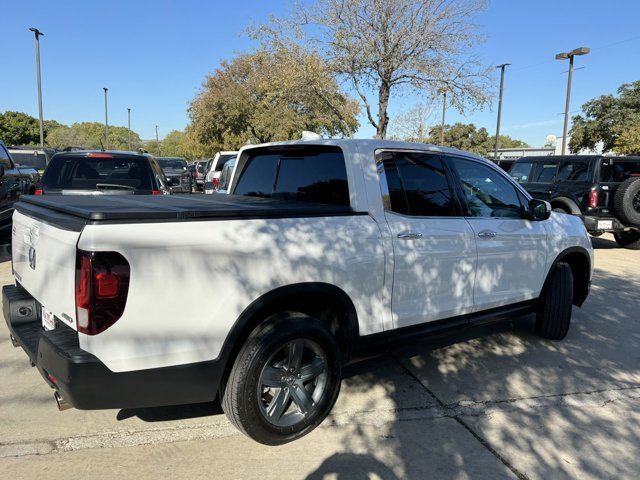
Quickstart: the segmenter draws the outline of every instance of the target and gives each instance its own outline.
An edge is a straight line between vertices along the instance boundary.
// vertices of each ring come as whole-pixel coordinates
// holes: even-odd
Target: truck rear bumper
[[[134,408],[185,404],[212,401],[216,398],[223,372],[222,363],[214,361],[127,372],[112,372],[96,357],[80,348],[76,331],[58,321],[54,330],[47,331],[42,328],[39,311],[39,304],[21,287],[7,284],[3,289],[3,312],[11,335],[28,356],[33,366],[37,368],[49,386],[56,390],[66,402],[79,409]],[[31,308],[31,314],[23,315],[20,311],[28,313]]]
[[[582,216],[586,228],[588,232],[615,232],[627,230],[629,229],[629,227],[620,222],[617,218],[613,217],[606,217],[586,216]],[[610,227],[608,226],[610,221]]]

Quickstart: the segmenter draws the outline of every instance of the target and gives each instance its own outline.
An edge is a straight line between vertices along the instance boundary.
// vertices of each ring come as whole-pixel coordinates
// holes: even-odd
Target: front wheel
[[[571,319],[573,298],[573,278],[572,271],[569,265],[565,263],[558,263],[550,275],[549,281],[545,287],[539,300],[536,322],[536,333],[543,338],[555,340],[561,340],[567,335],[569,328]]]
[[[284,444],[307,434],[324,420],[335,403],[340,387],[342,360],[339,347],[334,337],[321,322],[304,314],[289,312],[271,317],[252,332],[236,358],[223,394],[222,407],[231,422],[241,431],[258,442],[268,445]]]
[[[634,250],[640,250],[640,232],[636,230],[630,230],[628,231],[614,232],[614,237],[616,241],[621,247]]]

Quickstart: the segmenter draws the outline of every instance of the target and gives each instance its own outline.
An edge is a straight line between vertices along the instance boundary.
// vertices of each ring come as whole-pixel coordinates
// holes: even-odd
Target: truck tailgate
[[[53,313],[59,319],[76,330],[75,297],[75,276],[76,246],[81,232],[63,229],[15,211],[13,217],[12,240],[12,254],[14,275],[17,281],[47,310]]]

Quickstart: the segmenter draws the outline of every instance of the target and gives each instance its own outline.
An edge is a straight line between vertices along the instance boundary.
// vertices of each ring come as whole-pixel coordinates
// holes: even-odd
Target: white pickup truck
[[[221,400],[224,411],[241,431],[264,444],[281,444],[307,434],[329,414],[339,392],[342,366],[366,346],[369,351],[406,336],[453,330],[527,313],[537,313],[536,330],[543,338],[561,340],[569,329],[572,305],[580,306],[588,295],[593,265],[592,245],[579,217],[552,213],[548,203],[533,199],[503,171],[481,158],[459,151],[427,145],[374,140],[314,140],[247,146],[239,152],[228,195],[158,196],[62,196],[22,197],[13,218],[13,271],[16,284],[3,287],[3,310],[14,344],[22,347],[55,393],[59,406],[86,409],[141,407]],[[204,307],[192,298],[209,299]]]

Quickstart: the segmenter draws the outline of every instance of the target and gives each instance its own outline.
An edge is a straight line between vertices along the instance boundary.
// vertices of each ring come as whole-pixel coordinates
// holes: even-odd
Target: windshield
[[[52,159],[43,176],[42,183],[44,189],[99,190],[117,189],[142,190],[152,190],[152,174],[148,160],[144,158],[129,157],[111,158],[93,158],[82,156],[73,156],[57,155]]]
[[[186,161],[181,159],[165,158],[156,158],[161,168],[166,169],[186,169],[187,167]]]

